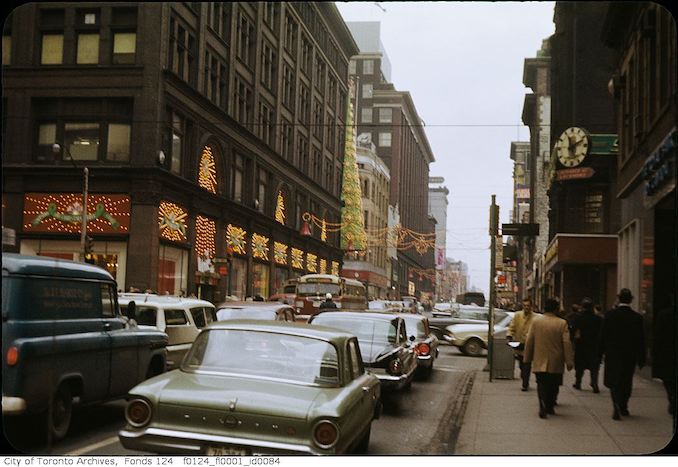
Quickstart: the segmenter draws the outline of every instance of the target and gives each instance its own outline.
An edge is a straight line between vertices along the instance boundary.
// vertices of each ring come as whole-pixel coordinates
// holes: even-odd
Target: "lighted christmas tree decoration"
[[[211,146],[205,146],[201,155],[198,180],[199,186],[216,195],[217,189],[216,166]]]
[[[277,200],[275,214],[275,220],[281,224],[285,225],[285,201],[283,195],[281,191],[279,191],[277,196]]]
[[[366,236],[363,217],[362,196],[356,154],[356,130],[353,123],[353,108],[349,100],[345,136],[345,150],[341,198],[343,205],[341,213],[341,248],[345,250],[364,250],[366,246]]]

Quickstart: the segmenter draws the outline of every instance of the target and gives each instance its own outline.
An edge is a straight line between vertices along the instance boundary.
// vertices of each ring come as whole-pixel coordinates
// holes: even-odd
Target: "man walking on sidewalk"
[[[581,303],[581,312],[574,318],[569,331],[574,334],[573,338],[575,359],[575,382],[573,386],[576,390],[581,390],[581,383],[585,370],[590,370],[590,383],[594,393],[599,393],[598,378],[600,363],[600,336],[602,325],[602,318],[596,315],[593,308],[593,301],[589,298],[584,298]]]
[[[604,385],[610,389],[613,405],[613,420],[620,420],[622,415],[629,416],[628,403],[631,394],[633,377],[636,364],[641,369],[645,364],[645,346],[642,316],[633,310],[630,305],[633,298],[631,291],[626,288],[622,288],[618,295],[619,304],[605,314],[602,333],[602,351],[605,357],[605,364]]]
[[[569,372],[573,367],[573,354],[567,322],[556,314],[559,308],[558,300],[549,299],[545,301],[544,313],[541,318],[533,321],[527,337],[523,362],[532,363],[532,370],[536,375],[539,403],[539,418],[547,418],[547,414],[555,414],[554,407],[557,395],[558,387],[561,383],[565,365]]]
[[[520,346],[514,350],[516,360],[518,361],[521,375],[522,385],[522,391],[528,391],[529,383],[531,372],[531,364],[528,362],[524,362],[524,349],[527,337],[535,314],[532,309],[531,299],[528,297],[522,300],[523,309],[516,312],[509,326],[508,333],[508,340],[520,342]]]

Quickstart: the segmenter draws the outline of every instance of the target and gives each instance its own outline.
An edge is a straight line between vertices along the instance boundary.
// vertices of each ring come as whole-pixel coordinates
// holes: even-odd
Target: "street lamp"
[[[80,261],[84,263],[86,254],[86,237],[87,219],[88,179],[89,172],[87,167],[84,167],[83,171],[84,179],[83,194],[81,227],[80,250]],[[67,146],[63,146],[55,142],[52,146],[52,150],[54,153],[58,153],[63,149],[68,156],[71,162],[76,169],[80,169],[79,168],[72,156]]]

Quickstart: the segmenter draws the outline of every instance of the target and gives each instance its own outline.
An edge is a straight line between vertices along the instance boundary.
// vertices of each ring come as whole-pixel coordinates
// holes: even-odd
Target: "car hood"
[[[446,327],[447,331],[451,332],[455,334],[470,333],[480,334],[483,333],[487,334],[488,330],[488,324],[455,324]],[[507,329],[503,326],[494,325],[494,332],[496,333],[505,329]]]
[[[391,344],[381,342],[359,341],[359,346],[363,362],[367,364],[374,363],[393,353],[398,351],[399,347],[396,347]]]
[[[232,376],[199,374],[176,370],[166,375],[171,375],[156,396],[159,406],[184,406],[228,412],[233,405],[233,413],[270,415],[298,419],[306,419],[311,408],[321,393],[325,388],[286,383],[270,380],[254,379]]]

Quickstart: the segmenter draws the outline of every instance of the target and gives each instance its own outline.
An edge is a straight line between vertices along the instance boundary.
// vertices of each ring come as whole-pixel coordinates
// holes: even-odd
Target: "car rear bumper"
[[[412,380],[414,373],[418,365],[414,365],[412,369],[407,373],[398,376],[390,375],[386,373],[380,374],[375,374],[379,380],[381,387],[383,391],[398,391],[406,387],[408,383]]]
[[[236,437],[156,428],[151,427],[139,431],[121,430],[118,435],[121,443],[126,449],[146,451],[161,454],[206,455],[208,446],[230,446],[248,451],[248,455],[270,454],[275,455],[316,455],[329,454],[309,446]]]
[[[430,368],[433,364],[433,360],[434,360],[431,354],[427,355],[418,355],[417,358],[417,364],[419,368]]]
[[[27,409],[27,403],[23,398],[2,396],[2,415],[16,415],[25,413]]]

